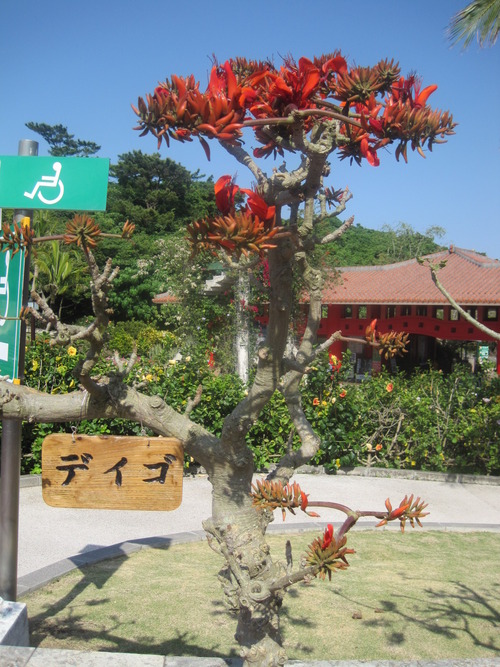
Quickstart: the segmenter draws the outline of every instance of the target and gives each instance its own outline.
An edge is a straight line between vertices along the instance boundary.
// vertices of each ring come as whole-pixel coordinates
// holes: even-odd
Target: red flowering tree
[[[350,217],[337,232],[320,237],[317,224],[327,213],[342,214],[351,196],[347,189],[329,183],[332,157],[378,168],[381,150],[394,146],[396,159],[408,160],[408,148],[422,155],[453,133],[454,123],[449,113],[433,110],[427,101],[437,86],[422,87],[416,75],[403,77],[397,64],[387,59],[368,67],[350,66],[338,51],[312,60],[286,58],[281,66],[239,58],[213,66],[206,90],[192,77],[171,76],[137,104],[138,129],[155,137],[159,146],[198,139],[209,158],[211,141],[218,141],[234,160],[250,170],[255,183],[252,189],[240,189],[229,175],[221,177],[215,185],[219,216],[193,222],[187,229],[194,253],[202,247],[223,254],[233,269],[248,272],[266,255],[269,268],[269,318],[266,337],[258,352],[258,366],[247,396],[226,419],[220,438],[189,419],[198,396],[189,402],[184,415],[175,411],[159,396],[148,396],[125,382],[127,367],[107,379],[93,376],[109,317],[107,297],[114,275],[110,262],[100,273],[91,252],[101,233],[92,222],[83,217],[72,222],[64,241],[79,245],[85,253],[92,277],[92,297],[97,319],[85,331],[65,327],[38,295],[33,295],[56,334],[56,342],[68,345],[84,339],[89,347],[85,361],[78,367],[79,390],[65,396],[46,396],[18,386],[2,386],[2,415],[48,421],[117,416],[138,421],[162,435],[176,436],[183,442],[186,452],[205,467],[213,487],[212,517],[204,525],[211,545],[225,559],[222,574],[226,604],[237,614],[237,638],[247,665],[277,665],[285,662],[279,627],[279,611],[284,593],[291,584],[312,576],[324,576],[347,566],[346,534],[360,516],[377,516],[382,523],[393,520],[418,522],[425,505],[419,499],[405,498],[395,510],[388,500],[385,510],[356,512],[338,503],[328,504],[347,516],[336,537],[331,526],[312,543],[302,565],[294,573],[271,559],[265,533],[274,509],[307,511],[325,503],[311,502],[297,485],[288,483],[295,469],[315,456],[320,444],[302,409],[299,386],[315,357],[343,335],[341,331],[319,346],[316,337],[321,317],[322,273],[309,262],[315,246],[332,241],[353,223]],[[290,449],[267,480],[252,487],[254,461],[245,437],[276,389],[284,396],[300,445]],[[300,347],[294,355],[285,353],[294,296],[294,274],[299,274],[310,297],[308,316]],[[377,346],[385,357],[403,353],[406,340],[401,334],[378,335],[375,320],[366,332],[366,344]],[[22,228],[4,240],[11,245],[34,242]],[[263,158],[271,158],[270,171],[260,164]],[[253,151],[245,148],[247,141],[257,142]],[[273,166],[272,159],[280,157],[280,167]]]

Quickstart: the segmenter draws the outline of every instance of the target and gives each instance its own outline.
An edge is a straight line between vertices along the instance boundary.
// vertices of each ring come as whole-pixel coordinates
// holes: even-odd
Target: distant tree
[[[462,40],[466,49],[476,37],[480,47],[495,45],[500,29],[500,0],[475,0],[454,15],[451,21],[449,29],[450,38],[455,45]]]
[[[89,157],[97,153],[101,147],[94,142],[75,139],[73,135],[69,133],[66,127],[61,124],[51,125],[44,123],[27,122],[26,127],[41,136],[49,145],[49,154],[54,156],[65,157]]]
[[[153,234],[162,234],[178,229],[188,221],[206,216],[215,211],[213,187],[213,182],[204,178],[199,172],[191,173],[181,165],[168,158],[164,159],[157,153],[149,155],[137,150],[120,155],[117,164],[111,166],[110,173],[115,181],[111,183],[108,199],[108,211],[121,219],[126,218],[133,220],[138,230]]]
[[[442,236],[445,231],[440,227],[430,227],[424,233],[416,232],[408,223],[401,223],[395,227],[387,225],[380,230],[375,230],[359,225],[353,225],[343,233],[341,237],[330,243],[315,249],[321,265],[328,268],[351,266],[364,266],[385,264],[402,261],[413,258],[418,255],[429,254],[442,248],[433,240]],[[339,229],[342,222],[336,218],[329,218],[318,226],[319,231],[325,233]]]
[[[390,262],[398,262],[435,252],[441,248],[434,239],[443,237],[445,233],[444,227],[436,226],[432,226],[426,229],[423,234],[413,229],[411,225],[401,222],[395,227],[386,224],[383,229],[387,234],[387,241],[388,243],[384,260]]]

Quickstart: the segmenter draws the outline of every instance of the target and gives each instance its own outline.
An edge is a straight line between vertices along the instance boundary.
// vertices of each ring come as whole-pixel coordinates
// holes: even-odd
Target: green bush
[[[166,354],[178,345],[177,338],[170,332],[158,329],[150,325],[140,321],[130,320],[131,321],[112,323],[108,329],[109,337],[107,343],[107,347],[110,353],[116,352],[123,357],[129,356],[135,348],[140,356],[151,356],[152,351],[157,351],[160,347],[162,352]]]
[[[466,368],[458,367],[447,375],[431,369],[407,377],[402,374],[390,375],[385,371],[358,384],[351,382],[349,357],[345,357],[342,368],[332,364],[325,354],[302,382],[302,405],[306,415],[321,439],[321,447],[313,462],[331,470],[358,465],[443,471],[457,471],[484,474],[500,474],[500,378],[487,372],[473,374]],[[158,336],[155,329],[130,323],[130,329],[148,350],[157,349],[157,353],[141,355],[126,381],[139,387],[144,393],[161,395],[176,411],[183,412],[201,384],[203,390],[200,401],[191,411],[191,418],[217,435],[221,433],[225,418],[244,397],[245,389],[238,376],[218,373],[209,367],[206,351],[199,350],[179,360],[171,356],[174,339],[169,334]],[[51,347],[47,337],[42,336],[28,348],[26,358],[26,384],[49,393],[64,393],[77,389],[73,371],[83,353],[70,346],[65,349]],[[293,447],[299,446],[282,395],[276,392],[246,437],[258,469],[267,468],[285,454],[291,433]],[[23,472],[40,472],[42,440],[51,432],[70,432],[72,424],[44,424],[24,423],[23,428]],[[80,433],[126,435],[140,434],[142,426],[124,419],[85,421],[75,425]],[[111,355],[100,362],[97,370],[102,376],[117,370]],[[114,327],[113,336],[132,335],[125,325]]]

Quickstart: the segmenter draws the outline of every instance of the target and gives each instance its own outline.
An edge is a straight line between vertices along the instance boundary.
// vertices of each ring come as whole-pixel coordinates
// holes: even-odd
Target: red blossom
[[[322,550],[326,550],[331,543],[333,539],[333,526],[332,524],[328,524],[326,529],[325,530],[323,539],[322,544],[321,546]]]
[[[233,210],[234,210],[234,204],[235,196],[239,189],[237,185],[235,185],[234,178],[228,175],[223,175],[215,183],[214,188],[216,203],[217,207],[221,213],[226,214]]]
[[[388,383],[386,386],[386,391],[390,393],[391,392],[393,391],[393,383]]]
[[[269,221],[274,220],[275,214],[275,206],[268,206],[264,200],[253,190],[241,188],[241,192],[245,193],[248,197],[247,201],[247,205],[251,212],[263,221]]]

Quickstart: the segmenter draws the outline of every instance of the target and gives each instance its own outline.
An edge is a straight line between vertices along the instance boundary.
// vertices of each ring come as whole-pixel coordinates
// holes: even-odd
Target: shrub
[[[467,368],[457,367],[449,375],[430,369],[407,377],[402,374],[390,375],[385,371],[358,384],[352,383],[349,356],[344,357],[342,368],[331,364],[328,355],[324,355],[302,382],[302,402],[305,413],[321,438],[321,447],[314,461],[330,470],[358,465],[443,471],[458,471],[500,475],[500,379],[485,372],[474,375]],[[204,387],[200,401],[192,410],[191,418],[220,436],[224,420],[244,396],[245,387],[236,375],[220,375],[209,367],[206,351],[200,350],[178,360],[171,356],[175,338],[148,326],[136,327],[136,322],[113,327],[116,339],[129,337],[128,326],[145,346],[158,353],[142,355],[126,381],[131,384],[139,384],[144,392],[163,396],[177,410],[184,412],[189,399],[194,397],[199,386]],[[26,351],[26,384],[49,393],[69,392],[77,386],[72,372],[82,355],[71,346],[63,350],[50,346],[47,336],[41,336]],[[283,397],[277,391],[248,434],[247,440],[259,469],[268,468],[285,453],[292,435],[292,446],[298,445]],[[34,424],[24,423],[22,472],[40,472],[42,440],[51,432],[70,432],[72,424]],[[85,421],[75,426],[82,433],[126,435],[140,434],[141,427],[124,419]],[[102,376],[116,370],[111,356],[98,364]]]

